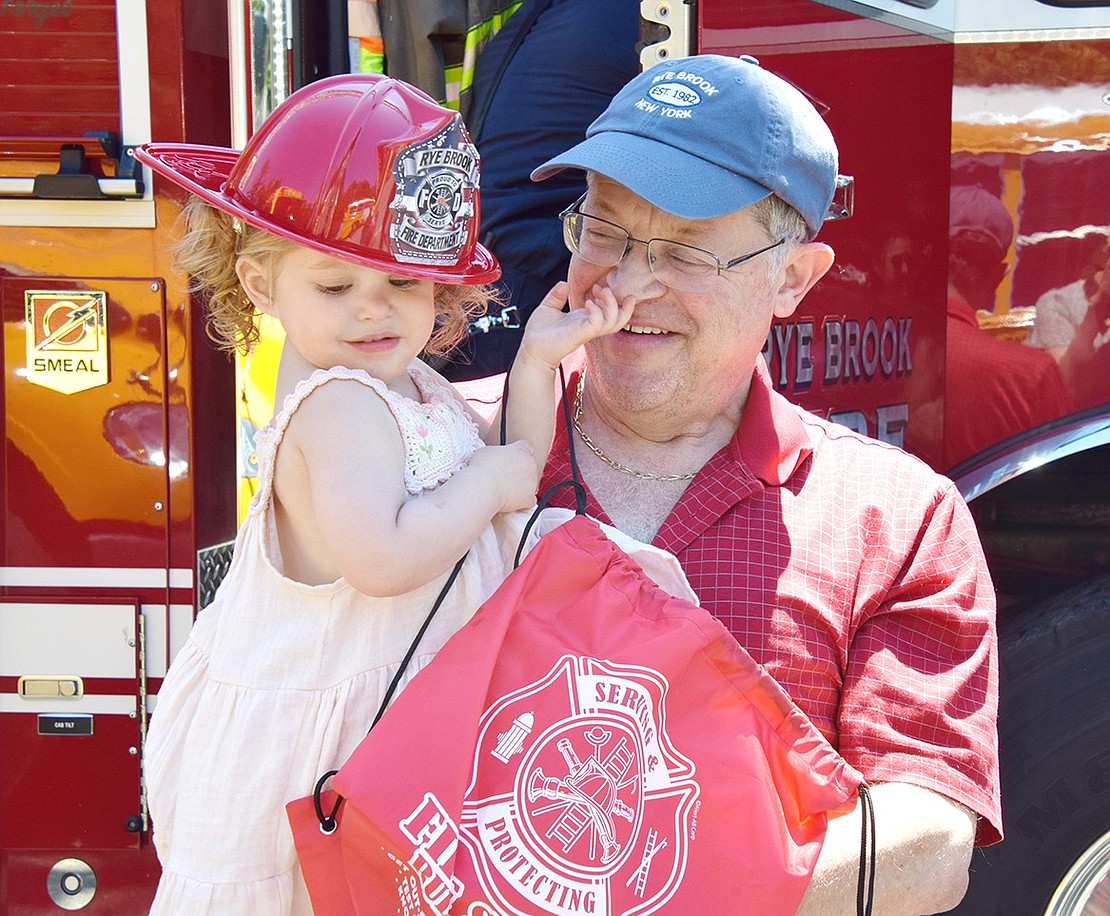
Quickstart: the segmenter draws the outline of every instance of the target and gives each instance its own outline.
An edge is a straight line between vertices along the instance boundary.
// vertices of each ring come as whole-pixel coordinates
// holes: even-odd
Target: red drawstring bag
[[[333,789],[288,804],[299,857],[317,916],[361,914],[622,914],[734,912],[792,915],[804,893],[822,844],[829,814],[851,809],[862,781],[776,683],[708,612],[663,590],[591,520],[580,514],[547,534],[496,592],[411,682],[334,777]]]

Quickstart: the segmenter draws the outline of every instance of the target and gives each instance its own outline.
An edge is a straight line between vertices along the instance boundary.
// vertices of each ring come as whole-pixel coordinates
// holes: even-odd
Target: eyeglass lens
[[[589,262],[602,267],[614,266],[622,260],[633,242],[646,245],[649,266],[656,279],[667,286],[694,291],[699,287],[709,285],[719,272],[718,262],[710,253],[680,243],[661,239],[654,239],[646,243],[633,239],[623,227],[577,212],[568,212],[564,217],[566,241],[570,250]]]

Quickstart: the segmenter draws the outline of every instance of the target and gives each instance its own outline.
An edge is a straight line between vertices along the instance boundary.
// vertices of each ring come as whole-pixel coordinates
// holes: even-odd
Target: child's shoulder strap
[[[277,412],[271,425],[280,432],[279,438],[283,435],[293,415],[303,402],[318,388],[330,381],[339,379],[357,381],[371,388],[388,402],[401,396],[391,391],[384,382],[363,370],[339,366],[326,369],[318,369],[306,378],[297,383],[294,389],[284,400],[279,412]]]

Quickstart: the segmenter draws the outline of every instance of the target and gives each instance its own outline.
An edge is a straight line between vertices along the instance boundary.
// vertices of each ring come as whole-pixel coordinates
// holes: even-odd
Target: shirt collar
[[[767,486],[782,486],[791,478],[800,465],[814,450],[804,421],[797,407],[775,392],[764,360],[760,358],[757,362],[739,425],[729,445],[731,456],[742,463]]]
[[[739,425],[728,447],[729,454],[764,484],[770,486],[782,486],[790,479],[801,464],[813,452],[813,444],[798,408],[774,390],[765,361],[761,356],[757,361]],[[580,350],[563,363],[571,377],[567,388],[571,403],[578,376],[584,368],[583,352]]]
[[[947,313],[949,318],[979,329],[976,311],[964,297],[955,291],[950,291],[947,298]]]

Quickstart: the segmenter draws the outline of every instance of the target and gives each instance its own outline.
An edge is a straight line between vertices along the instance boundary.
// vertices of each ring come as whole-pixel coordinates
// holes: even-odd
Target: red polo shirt
[[[949,293],[947,305],[944,418],[946,468],[1010,436],[1069,413],[1072,408],[1056,361],[1046,352],[1013,341],[998,339],[979,327],[975,309],[959,294]]]
[[[994,593],[972,518],[953,484],[905,452],[809,414],[773,391],[761,361],[733,440],[706,463],[662,525],[653,543],[676,554],[701,602],[776,679],[847,760],[872,782],[899,781],[926,787],[962,803],[980,815],[977,843],[984,845],[1001,839],[996,733],[997,673]],[[566,428],[560,420],[540,491],[570,476]],[[574,508],[571,488],[561,488],[550,504]],[[612,522],[591,493],[586,512],[602,521]],[[569,380],[571,398],[578,378],[575,372]]]

